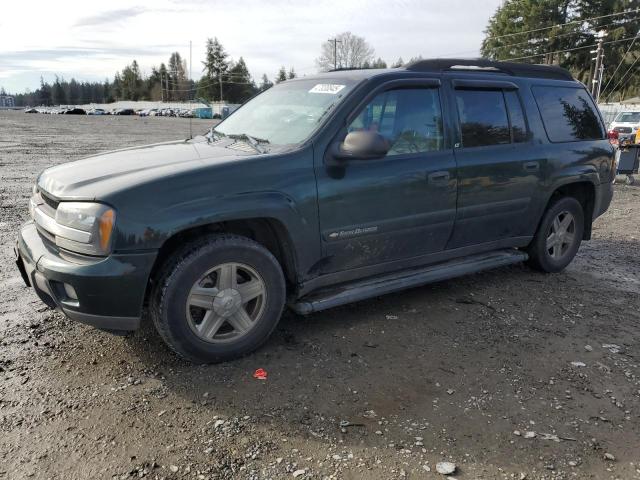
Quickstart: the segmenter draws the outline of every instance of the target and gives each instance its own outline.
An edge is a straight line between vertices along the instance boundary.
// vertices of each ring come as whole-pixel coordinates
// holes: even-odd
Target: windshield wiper
[[[243,140],[250,145],[259,153],[267,153],[267,150],[260,146],[260,144],[270,144],[269,140],[265,139],[261,139],[256,137],[254,137],[245,133],[238,134],[230,134],[225,136],[237,140]]]
[[[214,126],[213,126],[209,129],[208,142],[210,143],[214,140],[214,136],[216,136],[216,135],[220,138],[224,138],[226,135],[221,132],[217,131],[216,131]]]

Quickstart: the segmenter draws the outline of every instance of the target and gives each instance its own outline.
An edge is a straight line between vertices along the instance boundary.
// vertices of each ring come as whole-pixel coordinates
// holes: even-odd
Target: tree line
[[[607,32],[603,42],[605,66],[600,100],[616,101],[638,95],[640,91],[640,70],[638,61],[640,57],[640,39],[634,41],[640,32],[640,15],[636,0],[505,0],[489,21],[481,49],[482,56],[493,59],[532,63],[555,64],[568,69],[574,77],[590,87],[594,76],[594,64],[592,60],[599,31]]]
[[[41,78],[38,89],[14,95],[17,106],[54,105],[73,105],[93,103],[109,103],[120,100],[181,101],[195,100],[216,101],[224,100],[229,103],[242,103],[256,94],[269,88],[274,84],[298,77],[294,67],[281,67],[271,81],[265,73],[257,83],[252,77],[243,56],[236,60],[231,59],[218,38],[209,38],[206,44],[205,58],[202,62],[202,76],[197,81],[189,78],[186,60],[177,51],[171,54],[167,63],[152,67],[149,75],[143,75],[136,59],[116,73],[113,78],[98,82],[79,81],[73,78],[69,80],[56,76],[53,82],[48,82]],[[380,58],[374,58],[374,49],[361,37],[346,32],[336,35],[339,47],[334,62],[333,50],[328,47],[328,42],[322,45],[321,54],[316,61],[319,71],[331,70],[335,64],[340,68],[387,68],[387,63]],[[400,58],[393,66],[400,66],[403,62]]]
[[[485,58],[533,63],[557,64],[570,70],[575,78],[590,86],[594,75],[592,58],[597,32],[603,30],[607,32],[605,39],[605,67],[601,99],[617,100],[640,94],[640,41],[634,42],[640,31],[640,14],[631,8],[634,0],[505,0],[489,20],[480,51]],[[58,77],[51,83],[41,80],[39,88],[32,92],[15,95],[16,105],[41,105],[107,103],[120,100],[185,101],[189,100],[224,101],[231,103],[242,103],[257,93],[266,90],[274,84],[298,76],[294,68],[282,66],[271,81],[265,73],[258,83],[252,77],[243,56],[233,61],[217,38],[209,38],[206,44],[205,58],[202,62],[202,76],[197,80],[189,79],[186,62],[178,52],[171,53],[168,62],[151,68],[150,74],[143,75],[136,60],[116,73],[112,80],[106,79],[102,82],[86,82]],[[376,68],[399,67],[407,63],[401,58],[391,64],[376,56],[373,48],[364,38],[345,31],[322,44],[316,65],[321,72],[335,68]],[[422,58],[414,57],[409,62]]]

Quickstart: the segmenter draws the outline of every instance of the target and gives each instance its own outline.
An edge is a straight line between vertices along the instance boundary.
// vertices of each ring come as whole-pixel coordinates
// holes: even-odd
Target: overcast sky
[[[189,41],[193,42],[193,78],[200,78],[206,38],[217,36],[232,59],[243,56],[257,82],[264,72],[272,79],[280,66],[293,67],[301,75],[317,72],[315,63],[322,43],[335,34],[346,31],[365,37],[377,54],[390,64],[400,57],[406,60],[413,56],[434,57],[452,55],[463,57],[477,57],[485,26],[502,0],[317,0],[313,1],[273,0],[156,0],[152,1],[116,0],[97,2],[82,0],[37,1],[33,0],[3,1],[0,17],[0,86],[11,92],[38,88],[40,75],[50,82],[56,73],[66,79],[105,80],[136,58],[145,75],[154,66],[167,61],[171,52],[178,51],[189,61]]]

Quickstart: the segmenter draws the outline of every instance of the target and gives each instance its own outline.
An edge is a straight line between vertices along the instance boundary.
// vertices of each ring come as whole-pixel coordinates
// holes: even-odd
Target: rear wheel
[[[563,197],[552,203],[545,213],[535,236],[528,249],[530,266],[538,270],[551,273],[562,271],[573,259],[579,248],[584,233],[584,213],[581,205],[574,197]]]
[[[168,263],[161,274],[153,296],[151,310],[157,330],[168,345],[181,356],[193,362],[210,363],[228,360],[244,355],[258,348],[268,337],[278,323],[283,308],[285,296],[285,284],[282,271],[275,257],[261,245],[245,237],[226,235],[216,235],[207,237],[187,246]]]

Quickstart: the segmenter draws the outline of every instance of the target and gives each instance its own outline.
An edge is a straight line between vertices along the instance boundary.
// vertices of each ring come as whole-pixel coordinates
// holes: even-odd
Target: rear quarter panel
[[[595,187],[612,179],[612,159],[615,153],[613,147],[606,138],[606,129],[600,113],[594,103],[594,107],[598,114],[603,131],[603,139],[553,143],[549,138],[537,103],[531,87],[536,86],[580,86],[577,82],[546,80],[527,80],[522,87],[523,99],[534,138],[534,142],[541,148],[546,158],[543,187],[541,192],[537,218],[541,217],[553,193],[559,188],[565,185],[578,182],[591,182]],[[532,225],[532,235],[538,225]]]

